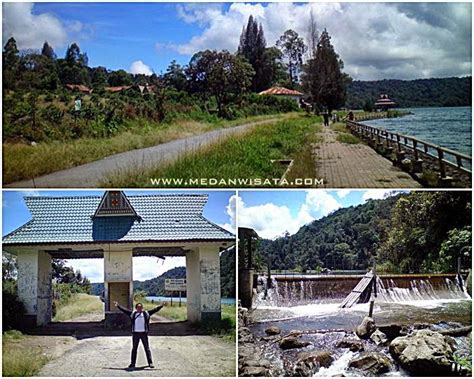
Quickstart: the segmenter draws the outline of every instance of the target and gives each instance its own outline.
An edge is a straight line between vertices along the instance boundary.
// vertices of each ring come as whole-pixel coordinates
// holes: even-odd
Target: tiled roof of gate
[[[32,215],[32,219],[24,225],[4,237],[2,242],[6,245],[19,245],[57,243],[123,242],[144,242],[204,240],[217,241],[234,241],[236,236],[208,220],[202,215],[203,209],[207,201],[207,195],[198,195],[178,194],[176,195],[160,195],[126,196],[129,200],[139,217],[125,216],[99,217],[92,218],[101,200],[101,196],[69,197],[25,197],[25,202]]]

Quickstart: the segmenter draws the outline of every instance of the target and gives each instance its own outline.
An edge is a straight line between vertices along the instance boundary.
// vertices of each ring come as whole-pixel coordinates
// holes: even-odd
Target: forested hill
[[[134,281],[134,291],[145,291],[148,296],[162,296],[166,294],[164,287],[165,279],[182,278],[186,278],[186,267],[176,267],[167,271],[160,276],[155,278],[143,281]],[[222,297],[235,298],[236,294],[235,272],[235,249],[231,249],[223,252],[220,258],[221,280],[221,291]],[[92,283],[92,293],[96,295],[100,295],[104,288],[103,283]]]
[[[259,248],[260,262],[266,262],[269,254],[271,258],[272,269],[305,271],[326,268],[340,270],[366,269],[371,266],[376,258],[378,269],[393,272],[446,272],[455,270],[457,258],[461,253],[464,266],[470,267],[471,263],[471,205],[470,192],[413,192],[409,194],[401,194],[381,200],[370,200],[361,205],[340,209],[321,219],[304,226],[294,235],[289,235],[273,240],[261,240]]]
[[[372,103],[378,98],[380,94],[386,94],[397,103],[397,107],[429,107],[462,106],[468,106],[472,105],[471,86],[472,77],[453,77],[449,78],[406,80],[353,81],[349,86],[346,106],[351,109],[363,109],[367,102]]]

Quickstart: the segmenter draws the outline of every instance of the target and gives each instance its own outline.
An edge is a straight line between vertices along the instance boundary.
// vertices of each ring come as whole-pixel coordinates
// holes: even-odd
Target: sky
[[[21,226],[31,219],[31,215],[24,202],[24,196],[102,196],[105,191],[3,191],[2,208],[3,208],[2,231],[3,236]],[[191,191],[194,194],[208,194],[209,198],[204,210],[203,214],[206,218],[232,232],[235,233],[235,209],[231,208],[235,198],[235,191]],[[185,266],[185,257],[167,257],[164,261],[153,257],[133,257],[133,274],[134,280],[144,280],[156,277],[168,270],[174,267]],[[103,282],[103,259],[75,259],[67,261],[69,265],[78,270],[93,282]],[[190,191],[124,191],[126,195],[144,195],[158,193],[190,193]]]
[[[11,35],[16,39],[20,49],[40,49],[45,39],[53,46],[58,56],[63,56],[67,45],[76,41],[88,55],[90,67],[104,66],[110,69],[124,69],[133,73],[163,73],[173,59],[184,66],[195,52],[206,49],[224,49],[236,51],[242,28],[251,13],[262,24],[268,46],[272,46],[284,31],[291,28],[306,38],[310,11],[313,10],[319,30],[327,28],[335,48],[345,63],[345,71],[357,80],[406,79],[471,75],[471,3],[251,3],[3,3],[3,45]]]
[[[238,198],[232,198],[233,202],[237,204],[238,220],[239,227],[249,227],[255,230],[261,238],[272,239],[282,236],[287,232],[294,234],[304,225],[328,215],[338,209],[362,204],[371,199],[382,199],[396,192],[392,190],[375,189],[365,190],[336,190],[332,191],[313,189],[312,190],[272,191],[239,191]]]

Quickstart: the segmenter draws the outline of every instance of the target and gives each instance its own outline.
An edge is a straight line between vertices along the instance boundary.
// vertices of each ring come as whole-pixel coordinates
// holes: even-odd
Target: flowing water
[[[340,304],[347,294],[336,291],[332,294],[327,291],[328,285],[316,280],[273,280],[267,289],[267,279],[262,277],[259,281],[255,309],[251,312],[254,323],[250,328],[256,338],[261,338],[260,346],[266,358],[270,360],[275,368],[274,375],[283,375],[287,366],[295,362],[298,353],[292,350],[284,351],[278,348],[278,344],[265,342],[265,329],[271,325],[279,327],[284,335],[293,330],[305,331],[302,338],[312,343],[309,347],[297,351],[326,350],[331,351],[336,361],[328,368],[322,369],[315,376],[331,376],[335,375],[358,376],[347,368],[349,361],[358,354],[336,347],[337,343],[346,333],[337,330],[352,331],[368,313],[369,303],[359,303],[348,309],[340,309]],[[472,321],[472,303],[470,297],[463,291],[452,278],[424,278],[405,280],[378,278],[377,285],[378,291],[374,309],[374,319],[377,325],[386,325],[395,323],[399,325],[415,325],[420,324],[436,329],[442,329],[470,325]],[[400,367],[396,367],[384,376],[409,376]],[[388,348],[381,348],[371,344],[366,344],[366,350],[382,351],[388,355]],[[470,349],[466,344],[466,337],[456,339],[460,349]],[[330,333],[318,333],[322,330],[335,330]],[[322,297],[320,287],[325,290]],[[341,288],[336,285],[331,288]]]

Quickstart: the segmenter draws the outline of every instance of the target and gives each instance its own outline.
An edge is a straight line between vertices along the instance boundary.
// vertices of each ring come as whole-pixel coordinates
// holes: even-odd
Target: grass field
[[[82,138],[75,140],[38,143],[34,146],[21,143],[3,143],[3,183],[6,184],[25,179],[29,179],[60,170],[73,167],[104,158],[111,155],[123,152],[152,146],[178,139],[207,132],[216,129],[230,127],[250,122],[268,120],[282,115],[264,115],[228,121],[221,120],[216,122],[183,121],[170,124],[156,124],[143,121],[134,125],[129,126],[126,131],[110,138]]]
[[[216,336],[220,336],[229,341],[235,341],[236,325],[236,305],[223,304],[222,307],[222,318],[221,322],[211,323],[207,325],[200,325],[200,328],[207,333]],[[159,315],[166,318],[177,321],[183,321],[187,319],[187,310],[186,303],[182,303],[182,307],[179,307],[178,303],[173,303],[172,307],[170,303],[166,303],[164,307],[159,311]],[[154,303],[144,300],[140,300],[143,304],[145,309],[148,310],[155,307],[160,303]]]
[[[2,376],[14,376],[18,377],[35,376],[41,368],[48,362],[48,358],[39,347],[32,346],[28,349],[25,349],[25,339],[30,338],[18,331],[14,330],[3,333],[2,340]]]
[[[303,150],[303,147],[314,141],[314,136],[320,129],[320,117],[300,115],[294,116],[274,123],[254,127],[250,131],[239,136],[226,139],[201,149],[184,154],[174,162],[145,171],[136,170],[117,174],[109,178],[103,185],[111,187],[149,187],[153,185],[150,179],[155,178],[177,179],[184,181],[181,185],[177,183],[169,183],[173,187],[187,187],[186,183],[198,178],[208,180],[210,186],[225,187],[231,186],[244,187],[252,186],[248,178],[258,178],[262,181],[267,179],[272,181],[272,186],[276,186],[286,168],[271,160],[292,159]],[[203,182],[191,185],[195,187],[207,187]],[[229,180],[236,180],[236,183],[229,184]],[[160,186],[167,186],[163,182]],[[268,187],[271,185],[262,185]]]
[[[103,304],[99,297],[86,294],[74,294],[67,303],[58,308],[55,316],[52,321],[63,321],[70,320],[77,317],[87,314],[95,313],[99,313],[103,312],[104,305]]]

